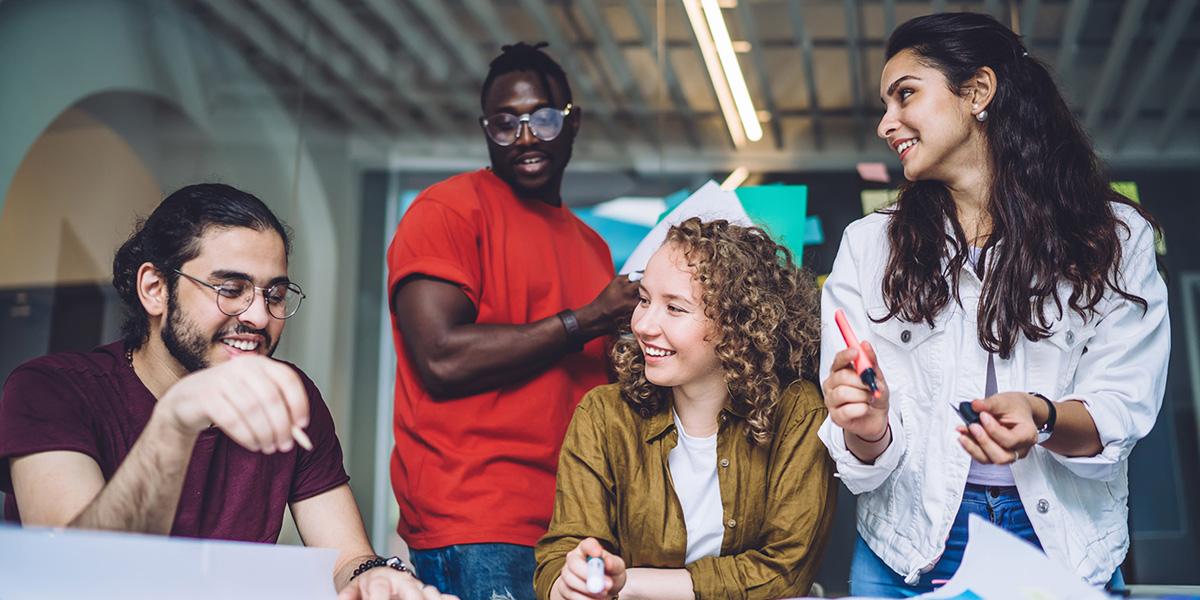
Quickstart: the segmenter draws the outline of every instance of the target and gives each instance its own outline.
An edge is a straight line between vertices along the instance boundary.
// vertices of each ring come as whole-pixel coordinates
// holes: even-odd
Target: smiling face
[[[974,115],[980,108],[972,103],[971,94],[961,95],[953,91],[942,72],[921,62],[917,54],[910,49],[904,49],[888,61],[882,72],[880,93],[886,109],[876,132],[900,158],[905,178],[911,181],[924,180],[951,181],[961,169],[977,168],[982,156],[983,132]]]
[[[576,108],[566,117],[562,132],[552,141],[540,140],[532,134],[527,126],[522,127],[518,138],[510,146],[500,146],[485,135],[493,172],[510,185],[518,196],[534,198],[556,204],[560,201],[560,192],[563,173],[571,157],[574,139],[580,123],[580,110]],[[520,116],[544,107],[563,109],[567,105],[566,92],[554,77],[546,77],[551,89],[547,90],[538,74],[531,71],[514,71],[495,77],[484,100],[484,115],[489,117],[498,113],[507,113]]]
[[[692,278],[694,270],[688,266],[686,257],[673,244],[665,244],[651,258],[640,281],[639,302],[632,315],[631,328],[644,356],[646,380],[660,387],[686,387],[692,389],[691,394],[698,394],[711,387],[725,388],[724,372],[715,351],[717,340],[713,322],[704,314],[701,285]]]
[[[255,291],[254,301],[245,312],[235,317],[228,316],[219,309],[216,300],[216,291],[181,276],[175,281],[175,288],[168,298],[168,308],[160,335],[167,350],[187,371],[192,372],[247,354],[273,355],[286,321],[270,316],[261,292]],[[256,286],[265,288],[277,282],[287,280],[287,262],[283,241],[274,230],[260,231],[243,227],[211,228],[198,239],[201,250],[195,258],[183,264],[179,270],[216,286],[229,278],[246,277]]]

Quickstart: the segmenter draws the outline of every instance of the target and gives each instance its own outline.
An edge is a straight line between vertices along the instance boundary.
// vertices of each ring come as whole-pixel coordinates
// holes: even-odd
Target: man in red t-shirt
[[[465,599],[532,599],[533,546],[545,531],[552,513],[558,450],[576,405],[586,391],[607,381],[604,337],[628,322],[636,300],[636,284],[615,275],[607,244],[563,205],[560,187],[581,117],[562,69],[537,47],[522,43],[507,47],[492,64],[480,97],[491,168],[455,176],[423,191],[404,215],[388,252],[389,288],[398,358],[394,424],[396,444],[391,463],[392,482],[401,513],[398,531],[412,548],[412,559],[421,578]]]
[[[332,579],[343,600],[430,597],[399,560],[374,556],[350,490],[331,416],[312,382],[295,366],[271,358],[287,318],[294,315],[305,295],[287,276],[289,237],[285,228],[258,198],[223,184],[190,185],[168,196],[121,247],[114,260],[113,282],[126,308],[123,340],[83,353],[58,353],[29,361],[12,372],[0,397],[0,489],[6,493],[6,519],[27,524],[275,543],[288,504],[305,544],[340,549]]]

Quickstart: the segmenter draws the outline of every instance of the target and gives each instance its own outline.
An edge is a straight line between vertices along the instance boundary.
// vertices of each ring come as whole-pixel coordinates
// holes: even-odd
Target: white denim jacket
[[[959,284],[960,306],[952,300],[933,325],[905,322],[896,317],[879,324],[869,319],[885,316],[881,282],[890,247],[885,230],[891,216],[875,213],[848,225],[822,295],[821,381],[828,377],[834,354],[846,347],[832,317],[836,308],[843,308],[858,337],[873,343],[890,390],[890,413],[893,441],[872,465],[861,463],[846,448],[843,431],[827,417],[819,434],[837,465],[837,475],[857,498],[857,529],[872,551],[911,585],[939,559],[961,503],[971,459],[960,445],[955,427],[962,421],[951,405],[983,396],[988,355],[977,339],[976,318],[982,284],[971,269],[963,269]],[[1113,203],[1115,215],[1129,225],[1129,235],[1119,228],[1124,251],[1120,279],[1124,290],[1147,300],[1148,311],[1108,290],[1090,320],[1070,310],[1051,325],[1052,336],[1034,343],[1020,335],[1009,360],[995,359],[998,390],[1039,392],[1054,400],[1081,400],[1095,421],[1104,450],[1096,456],[1070,459],[1035,445],[1030,454],[1012,465],[1012,473],[1026,511],[1046,554],[1094,585],[1106,583],[1129,548],[1127,459],[1136,442],[1152,430],[1164,395],[1170,344],[1166,286],[1156,269],[1154,230],[1131,207]],[[1066,308],[1069,287],[1058,290]],[[1047,318],[1059,317],[1051,302]]]

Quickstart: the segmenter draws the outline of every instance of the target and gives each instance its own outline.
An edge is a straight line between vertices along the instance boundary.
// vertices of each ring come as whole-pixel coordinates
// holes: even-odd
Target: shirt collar
[[[642,430],[644,443],[649,443],[661,437],[675,428],[670,405],[668,402],[660,411],[643,420]],[[727,415],[737,419],[745,420],[746,416],[745,411],[734,407],[732,402],[723,408],[721,414],[722,425],[727,419]]]

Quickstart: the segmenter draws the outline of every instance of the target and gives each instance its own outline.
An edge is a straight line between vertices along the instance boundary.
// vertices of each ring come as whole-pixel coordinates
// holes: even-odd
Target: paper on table
[[[666,235],[670,227],[692,217],[698,216],[705,220],[724,219],[736,224],[746,226],[753,226],[753,222],[732,191],[721,190],[719,185],[711,179],[672,210],[641,241],[618,272],[624,274],[644,269],[650,258],[666,239]]]
[[[1087,584],[1067,568],[1059,564],[1032,545],[973,514],[969,518],[969,539],[961,564],[955,574],[943,587],[919,597],[933,599],[972,598],[1016,600],[1104,600],[1108,597],[1101,591]]]
[[[331,600],[336,596],[331,575],[337,550],[239,542],[203,540],[123,533],[19,527],[0,525],[0,598],[7,600],[67,598],[170,598],[180,600],[220,598],[313,599]]]

